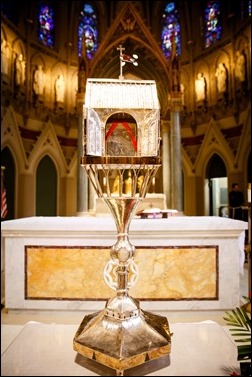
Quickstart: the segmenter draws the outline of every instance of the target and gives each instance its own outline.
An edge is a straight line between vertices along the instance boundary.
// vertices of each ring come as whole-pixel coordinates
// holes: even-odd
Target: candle
[[[154,194],[155,192],[155,177],[153,177],[152,180],[152,190]]]
[[[247,199],[248,203],[251,203],[251,183],[248,183],[247,194]]]

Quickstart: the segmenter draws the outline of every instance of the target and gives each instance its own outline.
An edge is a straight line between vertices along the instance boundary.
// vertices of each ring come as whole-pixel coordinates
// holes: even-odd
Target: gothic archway
[[[36,176],[36,216],[57,216],[57,174],[55,166],[53,162],[50,157],[46,155],[47,156],[43,157],[38,166]]]
[[[225,164],[222,159],[218,154],[214,154],[210,159],[208,163],[207,170],[206,179],[208,180],[209,194],[209,216],[220,216],[224,217],[228,216],[227,208],[228,204],[228,191],[227,172]]]

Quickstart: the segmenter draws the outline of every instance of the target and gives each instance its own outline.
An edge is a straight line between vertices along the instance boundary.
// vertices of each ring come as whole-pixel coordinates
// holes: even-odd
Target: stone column
[[[171,184],[171,208],[176,209],[179,211],[183,211],[183,203],[182,170],[181,142],[180,116],[180,112],[182,109],[182,96],[181,92],[172,92],[170,99],[170,116],[171,120],[170,127],[170,158],[171,174],[170,178]]]
[[[84,155],[85,149],[85,127],[86,117],[84,113],[84,101],[85,95],[86,75],[85,64],[84,59],[81,59],[78,75],[78,91],[76,101],[78,117],[78,141],[77,174],[77,216],[83,216],[87,215],[88,211],[88,178],[83,168],[80,164],[81,157]]]
[[[171,198],[170,194],[171,190],[170,173],[170,158],[169,137],[169,124],[170,122],[166,120],[162,120],[161,122],[162,142],[162,163],[163,185],[163,193],[165,194],[166,198],[166,202],[167,208],[171,208]]]

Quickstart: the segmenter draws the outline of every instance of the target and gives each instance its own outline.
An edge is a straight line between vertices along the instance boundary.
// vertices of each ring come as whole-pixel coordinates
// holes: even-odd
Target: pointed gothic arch
[[[222,158],[216,153],[214,153],[210,158],[207,165],[206,172],[206,176],[209,178],[226,177],[227,173],[226,167],[224,162]]]
[[[40,161],[37,168],[36,173],[36,216],[57,216],[57,173],[55,165],[51,158],[46,154]]]
[[[206,180],[208,183],[208,193],[209,208],[208,208],[210,216],[217,215],[223,216],[227,214],[222,211],[227,207],[228,203],[228,190],[227,171],[225,163],[221,157],[215,152],[209,159],[207,164],[206,171]]]

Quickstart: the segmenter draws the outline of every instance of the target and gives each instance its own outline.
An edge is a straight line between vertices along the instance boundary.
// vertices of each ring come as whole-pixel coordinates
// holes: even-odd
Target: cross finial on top
[[[119,61],[120,59],[120,72],[119,79],[123,80],[124,78],[122,72],[122,68],[123,64],[121,63],[123,63],[121,58],[122,56],[122,52],[126,49],[121,46],[123,45],[119,45],[119,47],[117,47],[117,50],[121,51],[120,52]]]
[[[120,59],[120,74],[119,79],[123,80],[124,78],[123,74],[122,73],[122,67],[127,63],[131,63],[136,66],[138,65],[138,62],[135,60],[139,58],[138,57],[136,54],[133,54],[133,56],[128,55],[121,53],[126,49],[121,46],[123,45],[118,45],[120,46],[116,49],[120,51],[119,61]]]
[[[122,51],[123,51],[126,49],[121,46],[123,45],[118,45],[120,46],[116,49],[120,51],[120,57],[122,55]]]

